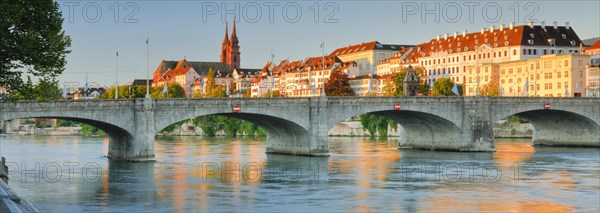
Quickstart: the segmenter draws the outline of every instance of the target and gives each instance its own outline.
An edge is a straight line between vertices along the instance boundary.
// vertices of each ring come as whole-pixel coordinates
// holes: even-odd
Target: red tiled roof
[[[600,39],[598,40],[593,44],[589,47],[584,50],[588,51],[593,50],[600,49]]]
[[[419,44],[414,47],[413,51],[409,53],[402,63],[416,63],[417,58],[429,56],[433,53],[440,52],[456,53],[473,51],[476,46],[488,45],[492,47],[515,46],[521,45],[528,46],[549,46],[552,38],[557,46],[578,46],[582,43],[572,27],[557,26],[555,29],[554,26],[535,26],[523,25],[521,26],[516,26],[512,29],[506,27],[502,29],[496,29],[490,32],[489,28],[483,32],[475,32],[464,35],[448,36],[447,38],[433,39],[426,43]],[[400,51],[407,51],[407,48]]]
[[[186,68],[182,68],[169,70],[161,76],[158,80],[158,82],[167,81],[176,76],[183,75],[184,75],[193,67],[184,67]]]

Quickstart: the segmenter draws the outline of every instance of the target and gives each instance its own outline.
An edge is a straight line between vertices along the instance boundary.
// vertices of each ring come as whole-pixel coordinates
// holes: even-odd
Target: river
[[[600,212],[600,148],[532,147],[528,139],[496,140],[497,151],[492,153],[444,152],[410,150],[396,150],[395,139],[379,140],[364,138],[329,138],[331,157],[308,157],[265,154],[265,138],[220,138],[188,137],[156,138],[156,162],[128,163],[107,159],[108,139],[103,138],[72,136],[0,136],[0,155],[7,157],[10,173],[9,185],[44,212],[90,212],[189,212],[306,211],[381,212],[448,211],[456,212],[479,211],[519,211],[542,212],[575,211]]]

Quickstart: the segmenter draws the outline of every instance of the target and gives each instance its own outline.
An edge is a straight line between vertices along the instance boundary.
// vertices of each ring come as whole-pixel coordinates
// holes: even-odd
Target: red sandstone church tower
[[[222,49],[220,58],[221,62],[227,64],[230,68],[235,69],[240,69],[240,52],[239,41],[237,37],[236,28],[235,17],[234,19],[232,33],[230,39],[228,36],[228,25],[226,22],[226,28],[225,37],[222,44]]]

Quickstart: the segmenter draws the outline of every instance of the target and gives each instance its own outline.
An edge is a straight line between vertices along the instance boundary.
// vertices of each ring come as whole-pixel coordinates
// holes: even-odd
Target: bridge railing
[[[134,101],[121,99],[122,100],[80,100],[76,101],[68,100],[46,101],[28,101],[6,102],[0,102],[0,109],[10,111],[25,111],[33,109],[63,109],[86,108],[117,108],[130,107],[134,105]]]
[[[580,104],[596,104],[600,103],[600,98],[564,97],[557,98],[545,97],[534,98],[528,97],[425,97],[371,97],[352,96],[348,97],[329,97],[323,98],[319,97],[287,98],[283,97],[271,98],[216,98],[194,99],[151,99],[151,103],[155,106],[160,107],[184,107],[193,108],[201,106],[212,107],[243,105],[264,106],[313,106],[322,104],[361,105],[373,104],[378,105],[383,104],[406,103],[440,104],[458,102],[488,100],[497,104],[508,103],[536,104],[549,103]],[[142,103],[143,99],[121,99],[117,100],[111,99],[95,100],[85,100],[29,101],[7,102],[0,102],[0,109],[11,111],[24,111],[34,109],[61,109],[66,110],[82,108],[111,109],[133,107],[137,103]]]

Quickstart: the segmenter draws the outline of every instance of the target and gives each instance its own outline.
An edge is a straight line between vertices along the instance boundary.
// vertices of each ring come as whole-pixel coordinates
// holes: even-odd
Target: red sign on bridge
[[[239,113],[241,111],[241,107],[239,106],[233,106],[233,112],[235,113]]]
[[[400,110],[400,104],[395,104],[394,109],[396,110]]]
[[[548,110],[550,109],[550,104],[548,103],[545,104],[545,109]]]

